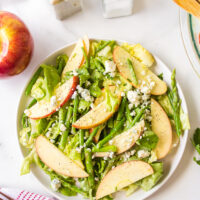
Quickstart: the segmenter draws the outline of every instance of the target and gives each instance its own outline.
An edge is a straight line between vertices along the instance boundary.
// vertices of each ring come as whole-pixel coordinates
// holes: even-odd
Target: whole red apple
[[[13,75],[18,74],[24,70],[27,66],[30,60],[32,54],[33,48],[33,40],[29,31],[25,24],[15,15],[11,13],[3,11],[0,11],[0,77],[9,76]]]

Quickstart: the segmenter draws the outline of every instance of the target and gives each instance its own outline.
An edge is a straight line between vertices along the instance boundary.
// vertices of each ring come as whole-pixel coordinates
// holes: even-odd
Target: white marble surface
[[[55,17],[53,10],[47,0],[0,0],[0,9],[10,11],[16,14],[23,19],[29,28],[33,36],[35,45],[34,54],[29,67],[21,74],[8,79],[0,80],[0,179],[0,186],[18,187],[45,194],[45,190],[36,180],[31,174],[26,176],[20,176],[19,172],[22,159],[19,148],[17,144],[16,123],[16,115],[17,107],[20,95],[25,84],[34,68],[34,66],[50,53],[56,49],[66,44],[75,40],[86,33],[91,37],[104,37],[108,38],[139,42],[141,43],[152,52],[160,57],[171,69],[177,67],[177,78],[183,89],[187,102],[189,106],[191,126],[190,137],[194,129],[200,125],[200,109],[199,105],[200,93],[199,85],[200,81],[192,69],[185,53],[180,34],[178,16],[178,8],[172,1],[156,0],[135,0],[134,16],[114,19],[104,19],[102,16],[101,0],[83,0],[84,7],[82,12],[76,14],[64,21],[58,21]],[[184,156],[178,168],[170,180],[161,189],[148,199],[151,200],[161,200],[178,199],[186,200],[190,199],[195,200],[199,200],[199,194],[200,166],[196,165],[192,160],[195,153],[190,141],[188,141]]]

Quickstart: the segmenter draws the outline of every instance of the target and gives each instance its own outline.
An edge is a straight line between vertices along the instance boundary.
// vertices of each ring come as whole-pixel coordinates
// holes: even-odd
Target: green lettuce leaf
[[[90,78],[90,74],[86,66],[87,65],[83,65],[82,67],[78,69],[78,73],[80,82],[80,86],[81,86]]]
[[[126,195],[127,197],[133,194],[139,187],[139,186],[134,183],[130,185],[123,189],[124,190],[126,191]]]
[[[162,95],[158,97],[158,101],[165,111],[170,118],[173,118],[173,110],[168,97],[167,95]]]
[[[36,149],[32,149],[30,153],[26,156],[22,164],[21,168],[20,175],[24,175],[30,173],[30,167],[31,163],[35,162],[34,161],[34,157],[36,153],[35,150]]]
[[[106,101],[107,109],[112,112],[115,111],[116,106],[119,104],[119,99],[116,95],[112,94],[112,93],[107,86],[105,90],[106,97]]]
[[[61,75],[62,72],[64,68],[65,67],[68,60],[68,56],[65,54],[63,54],[59,56],[56,58],[56,67],[59,75]]]
[[[200,155],[200,128],[197,128],[194,133],[193,136],[192,143],[199,155]],[[193,159],[199,166],[200,164],[200,160],[196,160],[198,159],[195,157]]]
[[[67,144],[64,150],[64,151],[66,154],[66,155],[80,166],[84,166],[83,165],[81,158],[81,151],[80,153],[75,149],[78,147],[79,143],[79,134],[75,134],[77,135],[71,137],[70,139],[70,143]]]
[[[52,66],[47,66],[49,65],[42,64],[41,67],[43,68],[44,74],[44,85],[46,92],[46,98],[49,99],[51,98],[53,91],[55,87],[59,82],[60,81],[60,77],[56,68]]]
[[[31,95],[34,99],[39,100],[40,100],[45,97],[46,93],[45,92],[44,79],[41,77],[39,77],[33,86],[31,90]]]
[[[77,194],[77,193],[73,191],[66,187],[61,187],[61,189],[60,187],[58,191],[62,194],[66,196],[76,196]]]
[[[92,84],[89,89],[92,96],[97,97],[99,97],[101,94],[101,90],[99,86],[98,82],[96,82]]]
[[[30,119],[31,127],[31,137],[35,138],[41,134],[43,133],[43,132],[46,128],[48,124],[47,119],[45,118],[36,120]]]
[[[29,127],[25,128],[23,128],[20,132],[20,143],[27,148],[32,148],[34,144],[34,139],[35,138],[31,137],[30,132],[31,134],[31,128]]]
[[[90,107],[90,102],[83,100],[85,99],[80,99],[78,107],[78,112],[82,114],[83,113],[89,111]]]
[[[145,178],[138,182],[136,183],[145,191],[147,191],[153,188],[157,183],[163,175],[163,164],[162,162],[158,162],[156,163],[152,163],[151,165],[154,171],[155,172],[151,175],[147,177],[145,177]]]
[[[152,150],[155,148],[158,142],[158,140],[159,140],[157,135],[152,131],[145,131],[141,139],[138,140],[137,143],[139,146],[139,148],[151,151]]]
[[[190,128],[190,124],[188,114],[184,113],[181,107],[180,110],[180,118],[181,122],[182,130],[189,130]]]

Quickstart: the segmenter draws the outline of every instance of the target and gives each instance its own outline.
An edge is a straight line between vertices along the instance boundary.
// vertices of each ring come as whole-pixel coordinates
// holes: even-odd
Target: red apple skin
[[[57,108],[53,110],[49,113],[46,114],[46,115],[38,117],[33,117],[29,116],[30,118],[35,120],[45,118],[51,115],[56,112],[58,108],[63,106],[65,103],[71,99],[71,97],[76,89],[77,84],[78,86],[79,80],[78,76],[74,76],[73,79],[73,83],[71,88],[69,92],[62,103],[60,103],[60,104]]]
[[[0,77],[11,76],[17,74],[18,74],[24,70],[27,66],[28,65],[32,55],[33,49],[33,40],[31,35],[28,29],[24,23],[15,15],[11,13],[3,11],[0,11]]]

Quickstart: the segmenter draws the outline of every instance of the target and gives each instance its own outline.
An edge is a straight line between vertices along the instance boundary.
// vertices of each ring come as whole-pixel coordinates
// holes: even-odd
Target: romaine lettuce
[[[51,98],[53,91],[55,87],[59,82],[60,81],[60,77],[56,68],[52,66],[47,66],[49,65],[42,64],[41,67],[43,68],[44,74],[44,87],[46,91],[46,98],[49,99]]]
[[[158,162],[156,163],[152,163],[151,165],[154,171],[155,172],[151,175],[147,177],[145,177],[145,178],[138,182],[137,181],[137,185],[138,185],[145,191],[147,191],[154,187],[163,175],[163,164],[162,162]]]

